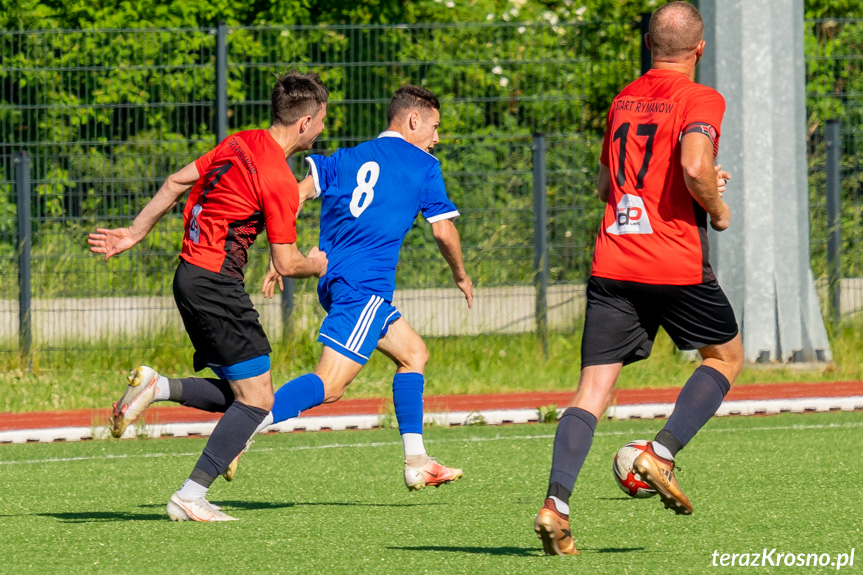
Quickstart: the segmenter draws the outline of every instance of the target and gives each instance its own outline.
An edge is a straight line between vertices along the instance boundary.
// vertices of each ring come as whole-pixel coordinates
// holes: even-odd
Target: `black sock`
[[[574,407],[568,407],[559,421],[554,441],[552,466],[550,475],[548,497],[555,496],[567,504],[579,472],[590,449],[597,422],[596,416],[580,408]]]
[[[208,477],[216,477],[224,472],[235,457],[241,453],[249,439],[269,412],[260,408],[247,405],[235,400],[232,405],[228,408],[214,429],[194,469]],[[200,483],[194,472],[190,478]]]
[[[169,400],[175,402],[181,402],[182,398],[183,384],[183,379],[178,379],[168,378],[169,390]]]
[[[688,380],[678,396],[673,413],[662,430],[657,435],[655,440],[669,449],[673,455],[683,448],[717,411],[730,388],[730,384],[725,376],[714,368],[703,365],[698,368]]]
[[[178,402],[185,406],[191,407],[210,412],[224,413],[234,401],[235,397],[227,380],[212,378],[199,378],[191,377],[182,379],[169,379],[170,399]]]

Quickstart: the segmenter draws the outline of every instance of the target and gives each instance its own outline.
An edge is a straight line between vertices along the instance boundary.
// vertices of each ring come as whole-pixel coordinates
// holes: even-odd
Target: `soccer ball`
[[[642,480],[640,476],[633,471],[633,462],[646,448],[649,440],[636,440],[630,442],[625,445],[616,453],[613,464],[613,471],[616,483],[624,493],[635,498],[645,498],[653,496],[657,493],[652,487]]]

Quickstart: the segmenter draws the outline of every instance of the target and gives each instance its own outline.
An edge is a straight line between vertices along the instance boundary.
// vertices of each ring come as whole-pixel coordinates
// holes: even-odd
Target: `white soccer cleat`
[[[185,500],[179,497],[179,492],[175,492],[170,499],[167,505],[167,513],[169,518],[173,521],[193,521],[202,522],[233,521],[238,520],[224,513],[216,506],[207,501],[204,497],[192,500]]]
[[[431,486],[436,487],[456,481],[463,476],[463,470],[455,468],[449,468],[438,463],[433,458],[429,458],[428,462],[421,467],[410,467],[405,464],[404,473],[404,478],[405,484],[409,490],[414,491],[419,490],[427,486]]]
[[[128,426],[134,422],[153,401],[156,389],[156,384],[161,376],[153,369],[146,366],[140,366],[130,371],[128,377],[129,385],[120,400],[113,404],[113,408],[111,420],[111,435],[116,438],[121,437]]]

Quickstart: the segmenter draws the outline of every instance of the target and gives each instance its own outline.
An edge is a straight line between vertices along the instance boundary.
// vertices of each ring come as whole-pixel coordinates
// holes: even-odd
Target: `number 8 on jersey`
[[[380,166],[375,161],[368,161],[361,166],[357,174],[357,186],[353,191],[350,203],[350,211],[355,218],[358,218],[372,202],[374,198],[374,187],[379,179],[380,171]]]

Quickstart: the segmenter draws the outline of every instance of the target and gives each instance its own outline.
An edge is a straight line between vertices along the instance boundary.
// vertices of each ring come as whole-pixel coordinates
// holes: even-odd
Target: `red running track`
[[[568,405],[575,391],[476,395],[425,396],[425,411],[429,413],[518,409],[532,409],[552,404],[562,407]],[[725,400],[741,400],[863,396],[863,381],[840,382],[757,384],[740,385],[731,389]],[[0,413],[0,431],[12,430],[99,426],[107,425],[110,409],[89,409],[85,410],[18,413]],[[332,404],[325,404],[303,412],[303,416],[321,416],[375,414],[388,412],[392,401],[388,398],[344,399]],[[146,412],[147,424],[182,423],[212,421],[220,415],[179,406],[166,407],[151,407]],[[631,405],[675,402],[679,388],[616,390],[613,401],[618,405]]]

